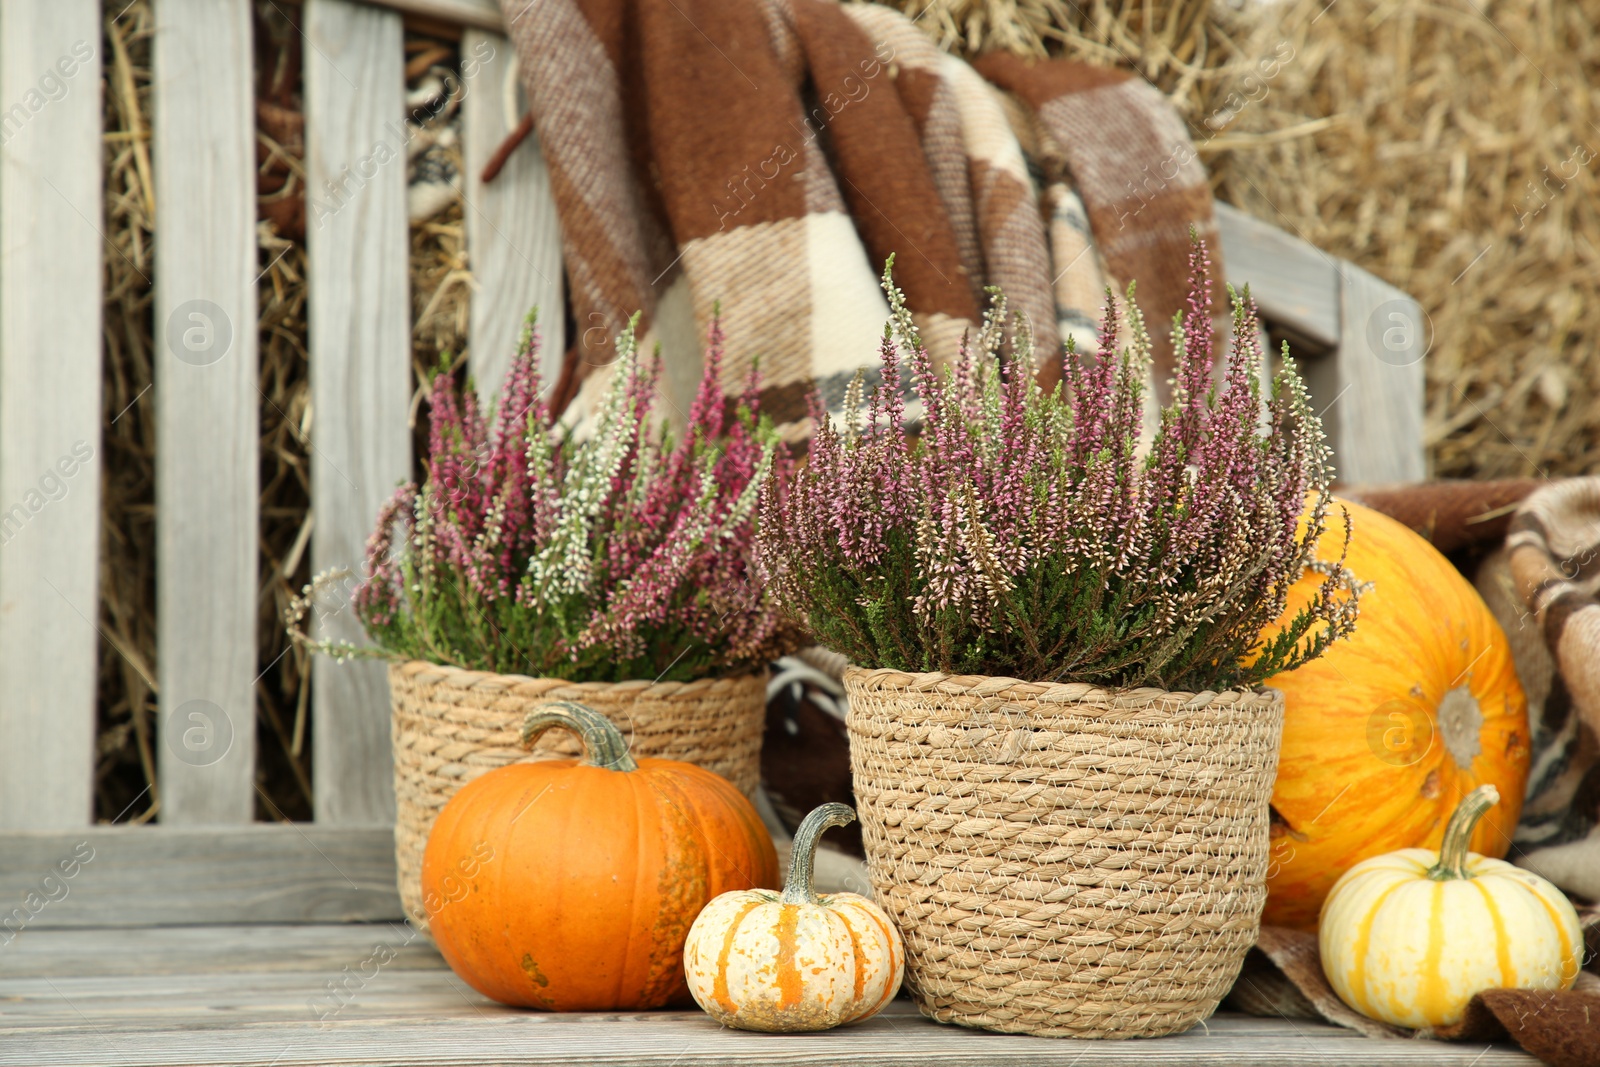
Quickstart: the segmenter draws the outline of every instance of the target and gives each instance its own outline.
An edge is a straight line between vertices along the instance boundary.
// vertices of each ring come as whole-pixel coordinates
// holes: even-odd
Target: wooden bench
[[[367,664],[315,671],[314,823],[254,823],[257,550],[256,211],[248,0],[157,0],[153,143],[158,211],[155,294],[158,455],[159,824],[94,826],[91,791],[94,758],[101,370],[100,5],[92,0],[7,5],[0,43],[0,107],[22,100],[78,41],[91,44],[62,95],[6,120],[0,161],[0,755],[0,1064],[134,1063],[868,1062],[1143,1063],[1530,1063],[1512,1050],[1369,1042],[1328,1026],[1221,1016],[1186,1036],[1137,1045],[1078,1044],[981,1035],[924,1022],[903,1002],[871,1024],[818,1038],[766,1037],[726,1032],[696,1013],[557,1017],[506,1011],[468,991],[403,921],[395,884],[388,697],[381,667]],[[465,191],[473,271],[472,362],[478,382],[499,381],[524,306],[560,307],[561,262],[554,208],[536,144],[522,148],[491,188],[475,177],[517,117],[513,59],[492,0],[304,0],[307,167],[314,205],[309,246],[314,571],[355,565],[377,506],[410,470],[406,169],[377,151],[399,149],[404,109],[402,10],[466,24]],[[1292,237],[1223,206],[1219,218],[1230,279],[1251,282],[1272,328],[1297,341],[1347,480],[1388,483],[1422,476],[1420,349],[1401,343],[1423,320],[1409,297]],[[330,636],[358,636],[348,611],[329,620]],[[67,488],[46,498],[36,492],[47,474]],[[557,315],[546,350],[563,349]]]

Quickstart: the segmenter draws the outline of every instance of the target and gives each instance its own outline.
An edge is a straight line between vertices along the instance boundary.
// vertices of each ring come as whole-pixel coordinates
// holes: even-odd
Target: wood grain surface
[[[0,833],[0,943],[8,930],[197,923],[398,920],[403,916],[397,890],[392,826],[356,827],[261,823],[227,828],[93,826],[68,833]],[[19,906],[24,916],[5,926]]]
[[[550,180],[535,133],[513,152],[494,181],[486,185],[480,179],[484,167],[526,110],[516,75],[516,56],[508,40],[499,34],[469,29],[463,36],[461,52],[465,92],[462,127],[465,170],[463,191],[469,255],[475,286],[471,303],[470,366],[481,396],[489,400],[502,385],[529,309],[537,307],[542,350],[541,373],[547,390],[556,383],[565,346],[560,231]]]
[[[398,922],[314,927],[229,926],[137,931],[29,931],[0,951],[0,1065],[278,1065],[503,1065],[516,1064],[800,1065],[1112,1067],[1162,1065],[1502,1067],[1538,1062],[1509,1047],[1374,1040],[1322,1024],[1222,1014],[1180,1036],[1150,1040],[1092,1042],[989,1034],[934,1024],[901,999],[864,1024],[811,1035],[759,1034],[723,1029],[699,1011],[544,1014],[510,1009],[488,1002],[450,973],[425,939]]]
[[[256,641],[258,561],[259,412],[263,399],[257,383],[257,244],[251,16],[248,0],[163,0],[155,6],[152,94],[156,201],[154,305],[157,419],[157,641],[161,735],[158,753],[160,820],[182,825],[246,823],[254,818]]]
[[[351,604],[375,515],[411,472],[411,441],[407,423],[411,388],[410,308],[403,38],[399,14],[344,0],[308,0],[304,10],[308,181],[309,331],[312,404],[312,570],[346,572],[317,602],[314,632],[328,639],[368,644]],[[361,825],[392,821],[395,812],[389,696],[384,663],[369,660],[342,663],[318,655],[313,662],[313,791],[318,824]]]
[[[101,202],[100,9],[92,0],[62,0],[44,5],[22,1],[0,4],[0,157],[0,679],[0,829],[71,827],[91,822],[91,781],[96,712],[98,533],[101,432]],[[53,78],[65,91],[49,99],[38,89],[41,77]]]

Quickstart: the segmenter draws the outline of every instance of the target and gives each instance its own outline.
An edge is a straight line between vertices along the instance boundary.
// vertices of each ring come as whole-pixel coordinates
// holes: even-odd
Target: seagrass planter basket
[[[462,786],[490,770],[520,761],[580,756],[579,739],[564,730],[542,734],[530,751],[520,747],[520,729],[529,710],[551,700],[575,701],[600,711],[622,731],[634,756],[683,760],[723,775],[748,796],[759,785],[759,758],[765,718],[765,676],[758,674],[680,682],[580,683],[559,679],[497,674],[411,660],[389,666],[393,716],[393,745],[397,807],[396,846],[399,888],[405,912],[419,928],[427,925],[419,877],[428,835],[439,812]]]
[[[908,986],[924,1014],[939,1021],[1003,1032],[1094,1038],[1157,1036],[1183,1031],[1212,1012],[1231,986],[1256,935],[1266,892],[1270,797],[1275,777],[1283,704],[1279,691],[1186,694],[1149,688],[1114,693],[1085,684],[1034,684],[1006,678],[851,668],[845,673],[852,771],[873,888],[906,937]]]

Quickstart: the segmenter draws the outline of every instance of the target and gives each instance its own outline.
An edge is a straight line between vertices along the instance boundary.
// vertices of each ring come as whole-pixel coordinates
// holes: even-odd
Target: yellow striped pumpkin
[[[782,894],[759,890],[727,892],[709,902],[690,929],[684,952],[685,972],[693,999],[720,1023],[739,1029],[775,1032],[817,1031],[869,1018],[895,996],[901,984],[905,956],[902,938],[887,915],[872,901],[851,892],[817,896],[812,889],[815,843],[825,829],[851,822],[856,816],[849,806],[831,802],[812,811],[795,833],[788,880]]]
[[[1329,893],[1322,910],[1319,935],[1322,964],[1330,984],[1346,1004],[1370,1018],[1408,1027],[1439,1027],[1459,1022],[1472,995],[1491,988],[1570,989],[1578,974],[1583,944],[1577,912],[1561,892],[1542,878],[1504,862],[1466,851],[1477,820],[1500,800],[1494,785],[1483,785],[1464,797],[1448,824],[1440,851],[1405,849],[1364,860],[1344,874]]]

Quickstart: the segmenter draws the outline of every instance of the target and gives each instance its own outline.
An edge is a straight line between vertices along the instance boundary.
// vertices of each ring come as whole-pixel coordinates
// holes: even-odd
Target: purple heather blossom
[[[382,511],[368,547],[365,581],[356,594],[357,611],[381,651],[507,673],[546,674],[582,680],[677,679],[755,668],[792,647],[795,635],[752,574],[751,555],[760,485],[771,472],[786,470],[788,459],[768,425],[759,421],[758,380],[753,370],[736,400],[720,389],[723,334],[713,321],[703,377],[684,430],[676,439],[652,417],[660,361],[639,356],[631,327],[617,341],[618,356],[587,437],[581,443],[555,426],[538,374],[539,343],[530,318],[492,417],[480,410],[474,389],[459,390],[452,376],[441,371],[431,383],[429,449],[423,486],[403,485]]]

